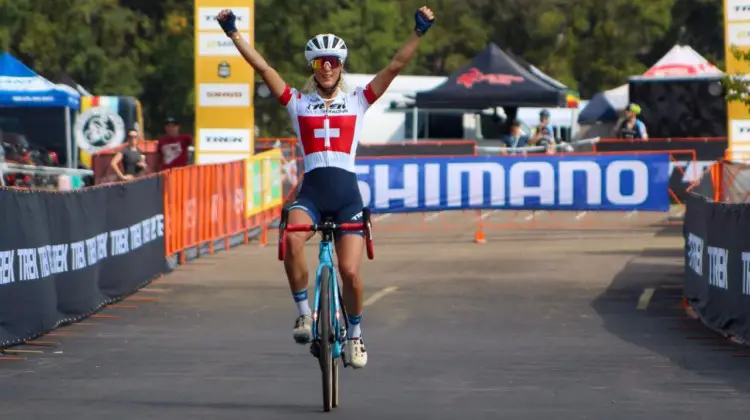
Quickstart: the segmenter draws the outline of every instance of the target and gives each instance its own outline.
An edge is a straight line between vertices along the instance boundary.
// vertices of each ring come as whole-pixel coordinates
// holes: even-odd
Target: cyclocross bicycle
[[[318,359],[322,373],[324,411],[328,412],[339,404],[339,365],[343,359],[343,352],[346,336],[349,326],[337,273],[333,263],[333,246],[335,233],[339,231],[364,231],[367,255],[371,261],[374,257],[374,250],[371,232],[370,209],[363,208],[363,222],[337,224],[330,218],[324,218],[320,223],[309,225],[287,225],[288,209],[283,208],[279,228],[278,259],[283,261],[285,256],[287,232],[315,232],[323,235],[319,247],[319,265],[316,273],[315,294],[313,305],[313,338],[310,351]]]

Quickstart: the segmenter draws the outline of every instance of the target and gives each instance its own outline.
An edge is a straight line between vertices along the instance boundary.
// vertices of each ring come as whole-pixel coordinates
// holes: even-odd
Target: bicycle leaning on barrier
[[[333,34],[319,34],[310,39],[305,46],[304,56],[311,73],[302,90],[292,89],[252,46],[241,36],[236,27],[236,16],[228,9],[222,10],[217,17],[218,23],[243,57],[263,79],[270,91],[288,111],[294,124],[305,167],[304,179],[295,199],[288,212],[289,223],[297,225],[318,225],[324,216],[332,216],[335,225],[359,221],[364,207],[359,189],[354,163],[365,112],[387,89],[395,77],[405,68],[415,55],[421,39],[434,23],[434,13],[425,6],[414,12],[415,25],[412,33],[387,66],[378,72],[367,86],[349,90],[344,82],[343,69],[349,50],[343,39]],[[335,247],[343,285],[350,330],[347,334],[344,355],[348,364],[355,368],[363,368],[367,362],[367,354],[361,332],[363,285],[359,272],[365,241],[361,231],[339,231],[335,233],[336,239]],[[309,232],[295,232],[289,235],[289,248],[284,263],[289,283],[298,311],[293,334],[296,343],[308,344],[313,339],[313,322],[308,301],[308,272],[305,259],[305,244],[313,235]]]

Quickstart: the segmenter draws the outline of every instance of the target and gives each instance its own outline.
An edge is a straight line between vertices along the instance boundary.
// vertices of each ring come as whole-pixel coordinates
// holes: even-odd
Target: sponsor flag
[[[195,161],[199,164],[225,162],[249,158],[254,153],[254,72],[237,51],[231,39],[226,36],[216,20],[216,16],[223,9],[232,9],[237,18],[236,27],[245,40],[254,46],[254,0],[195,0],[195,81],[196,85],[195,116],[196,141],[195,146]]]

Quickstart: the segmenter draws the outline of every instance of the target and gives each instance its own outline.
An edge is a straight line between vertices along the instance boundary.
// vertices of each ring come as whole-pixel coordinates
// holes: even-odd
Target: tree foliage
[[[438,21],[423,42],[418,56],[404,74],[447,75],[464,65],[490,41],[533,64],[587,97],[597,92],[623,84],[629,76],[642,73],[676,43],[688,44],[719,66],[723,66],[722,2],[709,0],[434,0],[430,2]],[[97,95],[133,95],[143,102],[148,132],[156,135],[166,114],[192,119],[194,98],[193,33],[193,0],[0,0],[0,45],[45,77],[55,80],[66,74]],[[356,73],[375,73],[385,66],[413,27],[413,13],[423,0],[255,0],[255,46],[291,85],[299,86],[309,75],[302,53],[306,39],[319,32],[332,32],[344,37],[351,51],[346,71]],[[283,111],[274,100],[257,100],[256,120],[264,135],[290,135],[289,126]]]

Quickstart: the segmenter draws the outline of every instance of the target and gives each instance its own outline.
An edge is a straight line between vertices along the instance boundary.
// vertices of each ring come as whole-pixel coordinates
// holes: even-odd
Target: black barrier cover
[[[162,177],[151,177],[134,182],[62,193],[39,191],[0,190],[0,219],[3,223],[0,239],[0,348],[19,343],[48,331],[64,323],[74,321],[89,315],[104,305],[131,293],[167,269],[165,258],[163,184]]]
[[[689,164],[692,160],[692,156],[686,153],[678,153],[673,156],[685,172],[679,171],[672,161],[673,167],[670,177],[670,187],[677,197],[684,202],[687,194],[687,189],[692,182],[697,181],[695,175],[700,176],[703,170],[713,162],[723,158],[728,144],[726,140],[691,141],[678,139],[669,141],[655,140],[657,141],[609,142],[597,143],[596,148],[598,152],[645,151],[695,150],[697,169],[692,168]]]
[[[714,203],[701,196],[688,193],[684,228],[685,242],[685,282],[684,293],[691,306],[698,312],[705,323],[713,328],[750,342],[750,285],[748,276],[750,269],[750,206],[745,204],[732,204]]]

